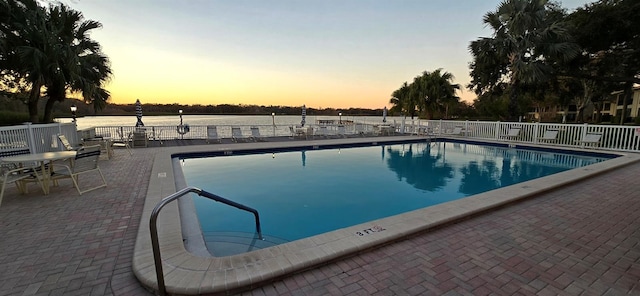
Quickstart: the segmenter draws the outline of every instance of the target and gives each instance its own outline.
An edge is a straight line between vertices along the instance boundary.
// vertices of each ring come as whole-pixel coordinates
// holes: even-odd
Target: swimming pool
[[[640,161],[640,154],[604,151],[592,149],[567,149],[557,146],[521,145],[526,148],[559,151],[570,153],[600,152],[615,157],[606,161],[474,195],[473,198],[464,198],[353,226],[344,228],[255,251],[224,257],[214,257],[200,252],[208,253],[202,241],[197,250],[191,249],[191,243],[203,237],[196,220],[197,235],[192,236],[184,230],[191,224],[184,219],[196,216],[195,211],[183,213],[182,200],[193,200],[187,197],[166,205],[157,219],[159,244],[165,277],[164,281],[168,292],[183,295],[192,295],[239,292],[264,284],[276,279],[344,257],[366,252],[370,249],[405,239],[411,235],[428,232],[435,228],[480,214],[490,215],[494,209],[530,198],[535,198],[540,194]],[[195,157],[207,155],[235,155],[260,152],[277,152],[354,145],[369,146],[385,143],[411,142],[424,141],[424,138],[406,135],[390,137],[270,142],[222,144],[167,147],[154,151],[153,165],[135,245],[132,268],[135,275],[142,285],[152,290],[157,290],[157,282],[153,252],[149,231],[151,214],[155,206],[167,197],[185,186],[183,177],[179,175],[180,157]],[[495,141],[476,141],[472,139],[463,139],[468,143],[495,144],[503,147],[514,146],[521,147],[519,143],[507,143]],[[364,236],[356,235],[377,225],[385,231],[368,233]],[[444,139],[452,142],[458,139]]]
[[[423,208],[564,171],[596,163],[610,158],[599,154],[575,155],[553,151],[541,151],[455,142],[412,142],[362,146],[332,147],[328,149],[313,147],[293,151],[289,150],[243,155],[189,158],[183,159],[182,170],[189,186],[197,187],[254,208],[260,211],[264,241],[255,237],[255,224],[250,214],[200,197],[194,197],[198,218],[209,252],[216,256],[226,256],[271,246]],[[361,235],[380,230],[375,224],[373,228],[362,230]]]

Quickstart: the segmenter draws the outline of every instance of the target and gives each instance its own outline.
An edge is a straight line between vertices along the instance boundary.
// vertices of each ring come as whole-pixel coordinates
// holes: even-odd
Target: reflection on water
[[[432,192],[445,186],[448,180],[452,178],[454,169],[448,164],[442,161],[444,155],[440,153],[431,153],[431,145],[427,144],[405,144],[403,145],[386,147],[387,151],[387,164],[390,170],[395,171],[398,180],[402,180],[418,189],[424,190]]]
[[[256,209],[260,212],[264,236],[293,240],[442,203],[600,161],[605,159],[564,154],[455,143],[436,142],[401,144],[333,149],[316,149],[258,154],[186,159],[183,171],[188,184],[233,200]],[[255,232],[255,226],[247,213],[200,197],[193,197],[203,232]]]
[[[426,143],[408,144],[383,147],[382,157],[387,159],[388,168],[396,173],[398,180],[402,180],[418,189],[434,192],[444,188],[448,184],[459,183],[459,192],[467,195],[471,195],[553,174],[562,171],[591,164],[604,160],[603,158],[585,157],[566,154],[486,146],[471,145],[467,144],[437,142],[439,143]]]

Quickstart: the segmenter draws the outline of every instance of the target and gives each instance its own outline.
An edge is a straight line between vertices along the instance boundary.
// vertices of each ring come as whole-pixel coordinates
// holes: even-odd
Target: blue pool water
[[[313,150],[184,159],[182,170],[188,184],[259,210],[263,234],[273,244],[295,240],[449,201],[602,161],[607,158],[459,143],[438,142],[398,144],[321,150]],[[242,236],[253,237],[255,226],[252,214],[200,197],[194,197],[194,202],[203,233],[212,241],[218,236]]]

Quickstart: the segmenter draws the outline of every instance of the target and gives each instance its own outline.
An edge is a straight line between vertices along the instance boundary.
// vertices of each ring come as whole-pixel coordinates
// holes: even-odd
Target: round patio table
[[[73,158],[76,156],[76,151],[55,151],[53,152],[49,152],[30,154],[25,154],[6,157],[1,158],[0,161],[14,163],[18,163],[22,164],[29,163],[39,163],[41,167],[42,176],[43,182],[43,189],[45,195],[49,194],[49,189],[50,185],[49,182],[52,165],[49,165],[47,170],[46,164],[56,160],[61,160]]]

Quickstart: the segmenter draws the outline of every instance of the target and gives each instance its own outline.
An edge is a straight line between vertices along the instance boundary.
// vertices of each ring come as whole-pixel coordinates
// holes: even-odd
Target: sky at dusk
[[[392,92],[424,71],[433,71],[440,68],[455,75],[454,83],[460,84],[464,90],[458,94],[464,101],[472,101],[476,96],[465,89],[470,80],[468,64],[473,60],[467,48],[470,42],[480,37],[488,37],[492,32],[481,23],[483,15],[499,6],[499,0],[417,0],[413,1],[355,0],[218,1],[210,0],[107,0],[72,0],[66,3],[89,19],[102,22],[103,28],[92,31],[91,37],[102,45],[104,53],[110,58],[114,76],[106,86],[111,93],[111,103],[132,104],[139,98],[143,103],[216,105],[221,104],[273,105],[294,106],[305,105],[315,108],[380,108],[387,106]],[[566,0],[561,4],[570,11],[592,1]]]

